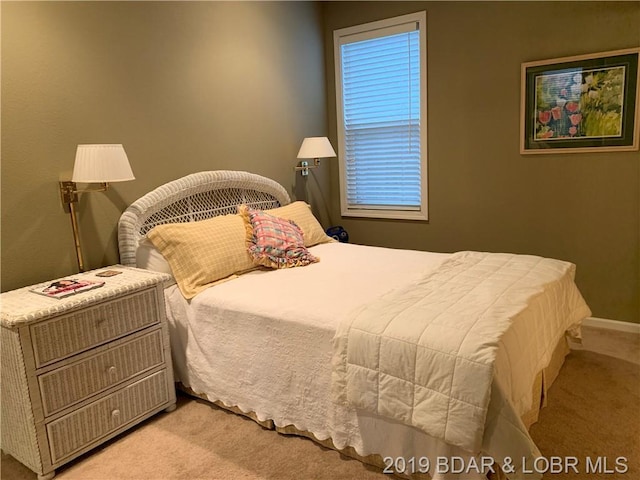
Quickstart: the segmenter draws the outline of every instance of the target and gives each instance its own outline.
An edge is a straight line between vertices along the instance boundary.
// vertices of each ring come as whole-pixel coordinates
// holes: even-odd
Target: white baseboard
[[[594,317],[588,317],[583,321],[582,325],[588,327],[594,327],[599,328],[619,331],[640,334],[640,324],[607,319],[600,318]]]

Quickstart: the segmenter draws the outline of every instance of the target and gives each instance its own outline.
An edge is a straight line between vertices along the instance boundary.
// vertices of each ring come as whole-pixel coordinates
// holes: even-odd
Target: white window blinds
[[[421,117],[423,113],[421,71],[421,43],[419,23],[415,21],[339,36],[340,81],[339,88],[342,99],[338,109],[342,114],[339,136],[342,149],[343,191],[347,210],[376,210],[417,211],[424,210],[423,166]]]

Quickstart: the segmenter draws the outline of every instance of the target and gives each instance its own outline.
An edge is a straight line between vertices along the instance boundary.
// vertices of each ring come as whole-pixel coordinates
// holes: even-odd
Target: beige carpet
[[[282,435],[263,429],[253,422],[191,398],[180,396],[177,410],[171,413],[158,415],[131,431],[58,470],[59,480],[178,479],[364,479],[384,479],[390,476],[320,446],[307,439]],[[638,340],[627,334],[615,334],[613,339],[608,335],[602,340],[621,357],[624,352],[629,361],[585,350],[578,350],[571,353],[550,393],[549,405],[542,411],[540,421],[531,428],[532,436],[546,457],[554,455],[577,457],[581,474],[557,474],[544,476],[552,480],[574,479],[601,480],[635,480],[640,478],[640,367],[638,363]],[[585,456],[607,458],[609,468],[613,468],[616,457],[623,456],[628,459],[629,472],[624,475],[608,473],[584,475]],[[1,479],[34,480],[37,476],[9,456],[2,454]]]
[[[547,408],[542,409],[539,422],[533,425],[529,431],[544,456],[577,457],[579,464],[577,468],[580,474],[568,473],[549,475],[545,477],[555,480],[569,479],[600,480],[624,479],[633,480],[640,479],[640,365],[589,351],[573,351],[567,358],[560,375],[550,390]],[[595,463],[600,456],[606,458],[608,471],[614,470],[616,458],[625,456],[629,470],[626,474],[604,473],[604,463],[600,473],[586,474],[586,459],[587,455]]]

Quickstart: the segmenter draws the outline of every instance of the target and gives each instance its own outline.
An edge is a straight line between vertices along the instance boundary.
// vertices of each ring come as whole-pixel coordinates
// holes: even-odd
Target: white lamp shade
[[[94,144],[90,145],[78,145],[76,155],[72,179],[73,182],[82,183],[94,183],[127,181],[135,179],[130,166],[125,150],[121,144]]]
[[[336,154],[328,138],[326,137],[308,137],[304,139],[296,158],[324,158],[335,157]]]

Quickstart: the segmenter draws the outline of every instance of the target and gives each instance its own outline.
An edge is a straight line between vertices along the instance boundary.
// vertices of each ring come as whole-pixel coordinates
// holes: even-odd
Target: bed
[[[591,314],[573,281],[575,267],[570,263],[526,255],[461,252],[450,254],[381,248],[330,241],[307,216],[290,218],[304,226],[305,247],[321,261],[299,268],[273,269],[226,266],[224,281],[198,277],[180,254],[186,246],[177,240],[184,228],[198,228],[211,222],[233,221],[236,229],[238,205],[277,214],[302,203],[292,202],[284,188],[272,180],[247,172],[217,171],[196,173],[165,184],[131,204],[119,221],[119,253],[123,264],[173,273],[177,282],[166,286],[165,296],[175,374],[181,390],[248,417],[281,433],[301,435],[389,472],[415,478],[452,479],[508,478],[512,480],[542,478],[531,466],[540,453],[526,430],[535,420],[568,350],[566,336],[579,337],[580,322]],[[224,237],[222,223],[212,224],[189,261],[197,263],[211,251],[224,258],[245,254],[246,243]],[[198,284],[196,289],[184,289],[184,276]]]

